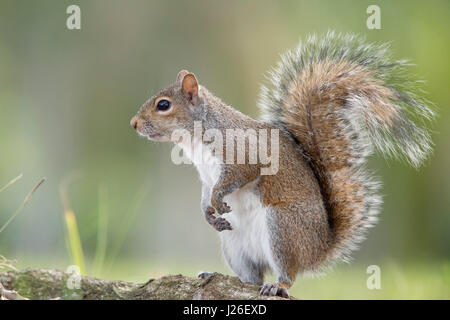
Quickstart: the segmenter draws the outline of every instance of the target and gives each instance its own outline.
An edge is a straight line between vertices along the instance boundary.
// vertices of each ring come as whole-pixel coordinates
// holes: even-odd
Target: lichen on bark
[[[263,297],[259,295],[258,286],[253,284],[242,283],[238,278],[217,273],[213,273],[200,278],[187,277],[180,275],[170,275],[155,279],[151,279],[143,284],[121,281],[111,281],[82,276],[79,279],[79,285],[70,285],[70,274],[54,269],[26,269],[21,271],[16,270],[0,272],[0,294],[2,290],[11,294],[3,298],[13,297],[14,293],[19,297],[42,300],[55,299],[71,300],[75,299],[90,300],[139,300],[154,299],[177,300],[221,300],[236,299],[245,300],[268,299],[283,299],[278,297]]]

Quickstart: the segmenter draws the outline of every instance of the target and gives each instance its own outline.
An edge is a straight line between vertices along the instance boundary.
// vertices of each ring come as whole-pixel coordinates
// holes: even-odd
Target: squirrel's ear
[[[176,81],[177,83],[181,83],[181,82],[186,75],[189,74],[189,71],[185,70],[182,70],[178,73]]]
[[[181,89],[186,98],[193,103],[196,103],[198,98],[198,82],[194,74],[190,73],[189,73],[184,76],[182,80]]]

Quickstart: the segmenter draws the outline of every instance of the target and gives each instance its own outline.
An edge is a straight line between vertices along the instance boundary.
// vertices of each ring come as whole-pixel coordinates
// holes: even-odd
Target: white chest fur
[[[255,181],[225,197],[224,201],[231,207],[232,211],[221,216],[229,221],[233,229],[230,231],[224,231],[219,233],[222,243],[225,258],[232,269],[243,281],[249,281],[246,275],[249,271],[248,261],[249,262],[266,266],[274,267],[266,223],[267,209],[262,203],[256,185]],[[214,156],[210,149],[199,141],[194,141],[192,149],[185,145],[180,145],[183,149],[186,156],[190,158],[196,167],[203,185],[211,190],[219,178],[221,171],[221,161]],[[201,153],[202,157],[198,157]]]
[[[188,144],[180,143],[179,145],[183,150],[186,157],[189,158],[196,167],[199,173],[202,183],[210,188],[212,188],[220,177],[221,169],[221,161],[215,157],[211,150],[200,141],[195,140],[192,142],[192,146]]]

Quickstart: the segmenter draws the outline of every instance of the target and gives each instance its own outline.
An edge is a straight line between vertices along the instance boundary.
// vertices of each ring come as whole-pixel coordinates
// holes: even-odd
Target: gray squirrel
[[[195,75],[185,70],[180,71],[174,84],[160,91],[143,104],[131,123],[138,133],[154,141],[171,141],[181,147],[197,168],[203,185],[201,207],[208,223],[219,232],[224,257],[232,271],[244,282],[259,284],[261,294],[289,297],[288,290],[299,273],[322,271],[327,266],[336,261],[348,260],[350,254],[364,238],[368,228],[374,224],[381,202],[378,192],[380,184],[366,169],[367,158],[375,151],[403,159],[415,167],[419,167],[432,151],[432,142],[425,122],[434,118],[434,111],[412,92],[416,82],[404,76],[407,60],[393,61],[385,44],[367,44],[359,35],[329,33],[322,37],[310,36],[295,49],[286,53],[270,74],[272,88],[262,87],[259,105],[262,112],[261,120],[252,119],[226,104],[197,82]],[[196,140],[189,144],[174,137],[174,132],[181,129],[194,134],[195,121],[201,121],[203,132],[212,128],[226,136],[227,129],[279,130],[278,171],[274,174],[260,174],[266,166],[260,163],[225,163],[211,151],[210,143]],[[277,276],[277,282],[264,284],[264,274],[270,270]],[[197,160],[192,153],[198,148],[209,160],[208,164]]]

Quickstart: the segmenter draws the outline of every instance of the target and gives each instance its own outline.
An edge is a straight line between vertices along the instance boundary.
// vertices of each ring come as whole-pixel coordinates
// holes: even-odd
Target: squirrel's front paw
[[[230,224],[226,219],[222,218],[221,217],[217,218],[214,216],[215,210],[213,207],[208,207],[206,210],[205,215],[207,222],[212,226],[218,231],[220,232],[226,230],[232,230],[232,228]]]
[[[228,203],[223,202],[223,197],[218,193],[214,193],[212,199],[211,197],[211,202],[212,206],[216,209],[218,214],[220,215],[231,212],[231,207],[226,204]]]
[[[223,214],[231,212],[231,207],[224,202],[223,202],[216,208],[218,213],[218,214],[222,215]]]
[[[215,219],[212,225],[216,230],[220,232],[226,230],[232,230],[232,228],[230,224],[226,219],[220,217]]]

